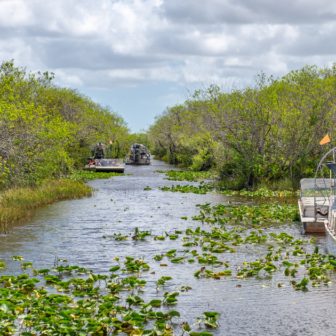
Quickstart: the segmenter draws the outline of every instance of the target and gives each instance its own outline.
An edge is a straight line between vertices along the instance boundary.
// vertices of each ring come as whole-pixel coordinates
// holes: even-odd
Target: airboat
[[[112,157],[111,148],[108,146],[99,142],[98,144],[92,144],[90,147],[91,157],[89,157],[87,163],[84,168],[86,170],[98,172],[114,172],[123,173],[125,168],[125,163],[123,159],[114,158]]]
[[[141,144],[136,143],[131,146],[131,147],[129,156],[125,158],[125,161],[126,165],[150,165],[152,161],[150,156],[150,152],[147,148],[147,147]]]
[[[301,219],[305,232],[324,232],[336,242],[336,183],[336,147],[327,152],[320,161],[315,172],[315,178],[305,178],[300,181],[300,198],[298,202]]]

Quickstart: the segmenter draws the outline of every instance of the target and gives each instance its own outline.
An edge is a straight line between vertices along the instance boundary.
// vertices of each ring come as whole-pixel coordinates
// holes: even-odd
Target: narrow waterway
[[[0,274],[21,274],[20,262],[10,260],[13,255],[22,255],[26,262],[32,262],[36,269],[53,267],[55,258],[68,259],[70,265],[79,265],[100,274],[110,274],[108,270],[116,264],[115,257],[123,260],[125,256],[142,257],[152,269],[142,274],[141,278],[147,281],[142,297],[146,302],[157,298],[162,299],[163,293],[175,291],[175,287],[190,286],[191,291],[179,293],[178,304],[173,308],[181,313],[181,318],[175,323],[187,322],[191,325],[206,311],[216,311],[222,315],[218,318],[219,328],[206,331],[218,335],[335,335],[332,317],[336,307],[336,289],[335,282],[328,286],[310,287],[308,291],[295,291],[289,283],[290,279],[278,271],[276,275],[239,279],[235,277],[237,267],[241,267],[244,260],[248,262],[264,257],[267,253],[267,247],[253,244],[237,246],[237,253],[218,254],[218,260],[229,261],[232,276],[217,280],[210,278],[195,278],[194,273],[202,267],[197,263],[173,264],[166,257],[160,262],[151,259],[158,254],[162,254],[172,249],[178,249],[178,257],[184,254],[181,240],[153,240],[153,236],[183,230],[189,227],[193,229],[203,224],[199,221],[192,221],[190,217],[200,212],[195,204],[237,202],[252,202],[242,198],[225,197],[219,194],[211,194],[203,195],[166,192],[160,191],[158,187],[189,183],[164,180],[164,174],[155,173],[155,170],[167,170],[173,167],[155,159],[152,166],[127,166],[125,172],[133,175],[117,176],[112,179],[91,181],[90,185],[96,189],[94,197],[61,202],[36,210],[30,219],[23,220],[13,225],[13,233],[0,236],[0,258],[7,266]],[[263,232],[286,232],[296,237],[307,239],[301,229],[301,223],[272,223]],[[115,233],[126,235],[134,232],[134,227],[152,232],[152,236],[143,241],[135,241],[130,238],[124,242],[108,238]],[[174,277],[164,288],[156,289],[155,281],[163,275]],[[325,236],[316,236],[321,253],[325,252]],[[297,277],[302,279],[305,268],[300,266],[302,273]],[[201,247],[191,247],[197,250],[202,255]],[[162,262],[167,263],[168,267],[159,267]],[[277,287],[278,282],[284,283],[284,287]],[[163,308],[159,309],[165,312],[172,308]],[[204,229],[209,229],[210,225],[204,224]],[[180,328],[174,335],[181,335]],[[152,190],[144,190],[148,185]],[[180,219],[187,215],[188,220]]]

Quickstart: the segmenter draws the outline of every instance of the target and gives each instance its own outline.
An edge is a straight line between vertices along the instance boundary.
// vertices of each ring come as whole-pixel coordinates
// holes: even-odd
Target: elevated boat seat
[[[317,210],[316,217],[319,218],[326,218],[327,214],[328,216],[329,207],[327,206],[317,206]],[[305,206],[303,210],[304,217],[314,217],[315,210],[314,206]],[[324,214],[326,215],[323,215]]]

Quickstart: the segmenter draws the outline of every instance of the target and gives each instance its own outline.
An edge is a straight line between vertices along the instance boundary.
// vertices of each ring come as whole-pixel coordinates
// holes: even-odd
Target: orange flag
[[[328,133],[320,142],[320,143],[318,144],[323,145],[330,142],[330,139]]]

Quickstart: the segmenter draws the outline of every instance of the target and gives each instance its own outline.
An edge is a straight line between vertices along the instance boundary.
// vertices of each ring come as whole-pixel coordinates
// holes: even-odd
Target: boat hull
[[[322,222],[303,222],[303,227],[305,232],[308,233],[325,233],[325,224]]]
[[[124,171],[125,167],[85,167],[84,170],[92,171],[97,172],[111,172],[124,173]]]
[[[96,172],[113,172],[124,173],[124,167],[96,167]]]
[[[329,253],[332,254],[336,254],[336,238],[331,231],[329,227],[325,223],[325,229],[327,244],[327,248]]]
[[[93,165],[89,165],[87,164],[84,169],[87,170],[97,172],[111,172],[124,173],[125,165],[124,160],[122,159],[95,159],[95,164]]]
[[[313,213],[307,214],[305,212],[303,201],[306,201],[301,199],[299,200],[298,201],[299,211],[301,219],[302,225],[303,223],[303,228],[306,233],[325,233],[325,231],[324,218],[320,218],[314,219]],[[311,204],[308,204],[310,209],[311,208],[312,208]],[[307,204],[307,199],[306,202]]]

